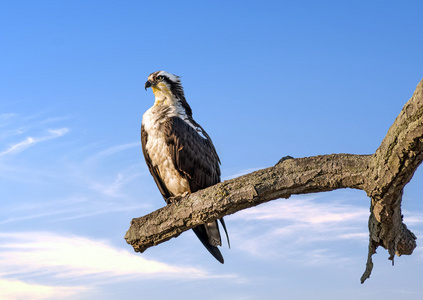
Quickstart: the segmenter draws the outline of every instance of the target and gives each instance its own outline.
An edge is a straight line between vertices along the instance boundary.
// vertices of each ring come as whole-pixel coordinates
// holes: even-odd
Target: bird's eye
[[[159,76],[158,75],[156,79],[160,81],[164,79],[164,76],[160,75]]]

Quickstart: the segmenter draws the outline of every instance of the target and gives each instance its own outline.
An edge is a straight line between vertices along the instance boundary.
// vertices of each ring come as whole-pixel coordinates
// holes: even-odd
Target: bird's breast
[[[161,179],[164,183],[169,192],[170,192],[175,196],[180,195],[186,192],[189,192],[189,183],[185,178],[181,176],[179,172],[175,167],[166,142],[166,138],[163,132],[163,125],[164,120],[154,115],[154,112],[148,111],[143,115],[143,125],[148,137],[145,147],[153,167],[157,167],[159,171]]]

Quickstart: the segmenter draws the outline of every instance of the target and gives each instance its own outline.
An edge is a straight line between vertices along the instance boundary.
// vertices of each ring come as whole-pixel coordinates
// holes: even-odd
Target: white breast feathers
[[[164,183],[169,192],[170,192],[175,196],[180,195],[186,192],[189,192],[189,185],[187,180],[181,176],[174,166],[172,159],[168,150],[168,146],[162,128],[162,124],[167,117],[166,113],[160,110],[157,106],[153,106],[144,114],[142,123],[148,136],[148,139],[145,147],[151,161],[153,167],[158,167],[161,179]]]

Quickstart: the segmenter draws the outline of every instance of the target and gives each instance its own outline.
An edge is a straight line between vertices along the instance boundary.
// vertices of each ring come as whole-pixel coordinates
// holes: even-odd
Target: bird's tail
[[[206,248],[220,263],[224,264],[224,259],[220,251],[216,246],[221,245],[221,239],[220,235],[217,221],[209,223],[195,227],[193,230],[202,243]],[[229,238],[223,218],[221,218],[220,221],[225,232],[228,242],[229,248],[230,246]]]

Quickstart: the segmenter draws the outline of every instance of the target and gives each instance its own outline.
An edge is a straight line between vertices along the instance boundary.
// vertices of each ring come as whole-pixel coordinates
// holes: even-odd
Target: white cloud
[[[131,182],[135,179],[140,176],[140,173],[136,174],[125,175],[121,173],[118,173],[112,183],[108,182],[92,181],[90,187],[91,185],[91,188],[105,195],[112,197],[122,197],[121,189],[126,185]]]
[[[0,299],[6,300],[10,300],[29,299],[33,300],[44,299],[42,300],[51,299],[71,299],[75,296],[88,290],[84,287],[75,286],[71,287],[57,286],[50,286],[38,284],[27,283],[22,281],[16,280],[12,280],[4,279],[0,278]]]
[[[53,138],[59,137],[67,133],[70,130],[67,128],[63,128],[59,129],[51,129],[47,131],[52,135],[42,138],[42,140],[45,140]]]
[[[367,220],[369,216],[369,210],[364,208],[342,203],[331,202],[319,203],[316,200],[317,197],[305,197],[293,199],[293,197],[289,199],[281,199],[267,205],[259,206],[245,210],[237,214],[235,218],[239,218],[251,220],[284,220],[293,221],[298,223],[311,224],[338,223],[344,223],[356,220]]]
[[[84,297],[93,293],[103,285],[123,281],[154,279],[177,279],[192,280],[218,278],[236,278],[236,276],[223,274],[215,275],[201,269],[188,266],[178,266],[147,259],[141,254],[117,248],[102,240],[96,240],[74,235],[61,235],[49,232],[31,232],[0,233],[0,299],[74,299],[80,296]]]
[[[403,211],[404,219],[404,223],[407,225],[416,226],[422,223],[423,223],[423,213],[414,212],[408,211]]]
[[[1,114],[0,115],[0,122],[3,122],[4,122],[13,118],[17,116],[17,114],[13,113],[3,113]],[[0,123],[0,127],[2,124]]]
[[[21,127],[20,128],[12,129],[8,130],[2,129],[0,133],[0,140],[7,138],[11,136],[15,136],[20,135],[24,133],[25,133],[25,129]]]
[[[5,207],[0,210],[0,225],[16,222],[21,223],[31,221],[38,223],[43,222],[61,222],[65,220],[71,220],[95,216],[112,213],[117,213],[127,211],[136,211],[141,210],[147,206],[145,204],[128,201],[124,203],[121,198],[117,201],[106,201],[104,198],[99,200],[91,197],[77,195],[79,196],[71,196],[60,199],[56,199],[45,202],[38,202],[30,201]]]
[[[48,130],[48,134],[45,135],[40,137],[28,137],[24,140],[20,142],[13,144],[8,148],[2,152],[0,152],[0,157],[9,154],[15,154],[21,152],[38,143],[41,142],[56,138],[62,136],[68,132],[70,130],[67,128],[63,128],[59,129],[52,129]]]
[[[48,118],[41,121],[40,120],[40,124],[46,124],[59,122],[70,119],[70,116],[63,116],[59,117],[48,117]]]
[[[49,232],[16,232],[14,233],[0,233],[0,299],[12,300],[25,299],[96,299],[98,294],[103,290],[103,286],[121,282],[151,280],[181,280],[185,281],[211,279],[225,279],[238,280],[237,276],[229,274],[212,274],[196,267],[172,265],[144,258],[142,254],[116,248],[105,241],[89,239],[84,237],[72,235],[61,235]]]
[[[147,259],[140,254],[116,248],[105,241],[95,240],[73,235],[63,235],[47,232],[17,232],[13,233],[0,233],[0,263],[1,269],[0,274],[4,277],[13,275],[17,279],[30,276],[36,277],[41,274],[50,278],[71,279],[79,278],[84,283],[83,277],[90,277],[90,282],[107,279],[120,280],[124,278],[141,275],[145,278],[152,277],[170,278],[182,276],[188,279],[206,278],[212,275],[200,269],[171,265]]]
[[[260,169],[263,169],[261,168],[249,168],[238,171],[237,173],[222,177],[222,180],[229,180],[235,178],[251,173]]]
[[[298,196],[287,199],[280,199],[252,208],[244,210],[230,217],[230,222],[239,222],[238,228],[232,234],[233,246],[242,245],[239,249],[252,255],[266,259],[272,259],[282,256],[286,259],[308,265],[312,265],[328,263],[343,263],[349,259],[332,249],[339,244],[350,241],[362,243],[365,248],[368,240],[367,223],[369,215],[368,208],[348,204],[338,201],[322,202],[322,196],[311,195],[313,196]]]
[[[128,143],[116,146],[114,146],[99,152],[92,156],[87,159],[87,162],[93,162],[101,158],[116,154],[122,151],[136,147],[141,147],[141,143],[139,142],[136,142],[132,143]]]
[[[15,144],[11,146],[6,150],[0,153],[0,156],[4,156],[3,155],[16,153],[24,150],[28,148],[33,144],[35,143],[35,140],[31,137],[27,137],[25,140]]]

